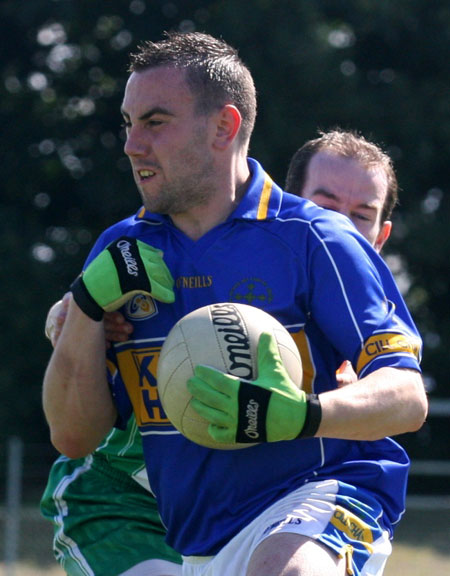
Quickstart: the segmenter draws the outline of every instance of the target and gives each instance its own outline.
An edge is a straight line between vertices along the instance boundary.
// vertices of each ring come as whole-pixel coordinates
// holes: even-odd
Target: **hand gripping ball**
[[[225,449],[247,448],[253,444],[227,444],[215,442],[208,433],[208,423],[190,406],[191,396],[186,387],[186,382],[193,374],[194,367],[200,364],[207,365],[247,380],[255,380],[257,376],[257,348],[259,337],[262,332],[272,332],[275,336],[282,361],[292,380],[300,389],[302,385],[302,363],[298,349],[292,337],[282,324],[269,314],[253,306],[234,303],[217,303],[197,309],[180,319],[170,331],[163,345],[158,363],[157,373],[158,391],[163,408],[169,420],[184,436],[196,443],[210,448]]]

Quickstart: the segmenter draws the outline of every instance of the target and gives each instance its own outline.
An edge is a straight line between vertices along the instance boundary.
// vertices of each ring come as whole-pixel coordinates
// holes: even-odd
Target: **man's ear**
[[[374,247],[378,254],[389,237],[391,233],[392,227],[392,222],[387,220],[383,222],[375,242]]]
[[[242,118],[238,109],[233,104],[225,104],[218,113],[216,125],[216,131],[213,144],[216,149],[223,150],[227,148],[235,139],[240,129],[242,122]]]

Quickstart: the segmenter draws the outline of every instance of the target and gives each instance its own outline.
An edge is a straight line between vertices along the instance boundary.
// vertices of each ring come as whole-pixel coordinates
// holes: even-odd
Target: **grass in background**
[[[450,574],[450,509],[436,507],[436,509],[408,509],[397,529],[393,544],[393,552],[387,563],[384,576],[429,576]]]

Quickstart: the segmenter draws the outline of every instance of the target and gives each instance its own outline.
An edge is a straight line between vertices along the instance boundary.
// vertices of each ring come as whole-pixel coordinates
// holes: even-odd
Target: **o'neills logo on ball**
[[[117,247],[119,248],[120,252],[126,266],[127,272],[130,275],[134,276],[138,276],[138,266],[136,260],[133,256],[130,250],[131,244],[127,240],[122,240],[117,243]]]
[[[247,436],[252,439],[256,440],[259,438],[258,427],[258,417],[259,403],[253,399],[251,399],[248,404],[246,409],[246,413],[247,425],[244,431]]]
[[[231,304],[217,304],[211,306],[211,310],[212,322],[215,328],[217,334],[224,342],[229,362],[228,367],[228,371],[232,374],[241,378],[253,380],[253,371],[250,347],[249,337],[242,319],[237,308]]]

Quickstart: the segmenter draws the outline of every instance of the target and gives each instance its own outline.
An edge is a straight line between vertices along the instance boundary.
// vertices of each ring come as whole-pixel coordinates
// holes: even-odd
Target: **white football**
[[[208,422],[199,415],[190,404],[192,398],[185,383],[193,374],[194,367],[200,364],[210,366],[247,380],[255,380],[257,376],[257,346],[261,332],[270,332],[275,336],[282,361],[292,380],[300,389],[302,385],[302,364],[298,349],[292,337],[282,324],[269,314],[253,306],[227,302],[209,305],[198,309],[186,315],[176,323],[169,333],[161,350],[157,371],[157,379],[159,396],[166,415],[179,432],[194,442],[210,448],[225,449],[245,448],[252,445],[241,443],[228,444],[214,441],[208,433]]]

